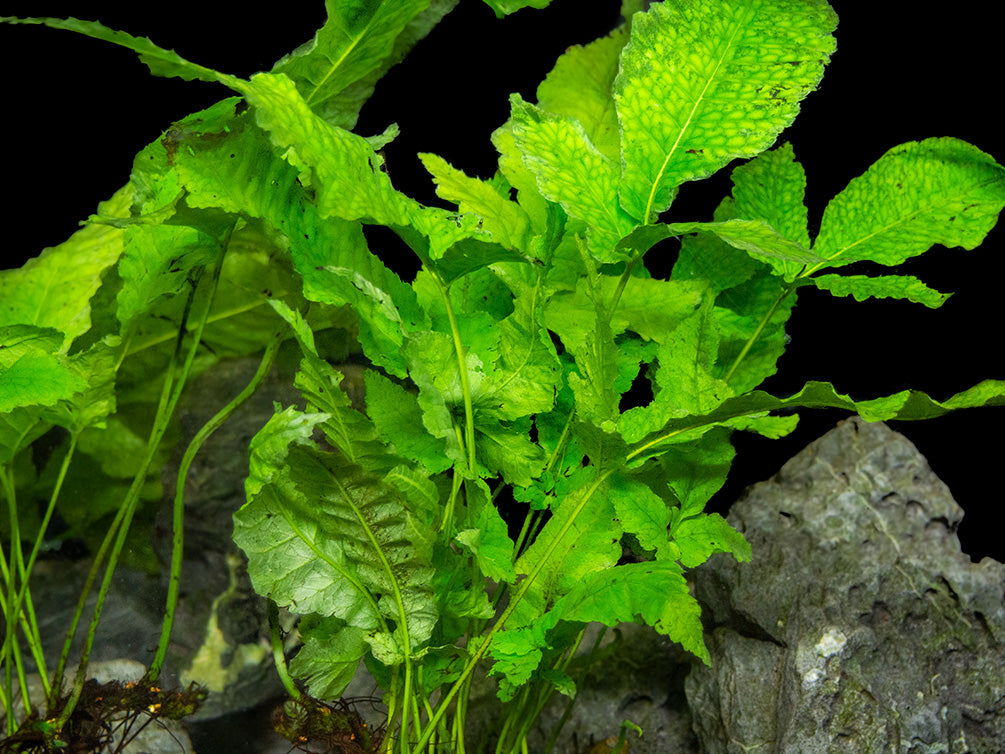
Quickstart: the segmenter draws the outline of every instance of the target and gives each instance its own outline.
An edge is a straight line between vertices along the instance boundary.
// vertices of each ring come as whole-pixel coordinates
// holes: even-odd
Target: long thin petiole
[[[173,510],[173,534],[171,567],[165,611],[160,640],[153,660],[147,672],[147,680],[152,681],[157,679],[167,653],[179,594],[181,569],[184,547],[184,488],[190,466],[201,447],[222,424],[256,392],[271,370],[282,342],[282,332],[277,332],[267,346],[257,371],[243,391],[225,406],[204,425],[195,436],[186,450],[179,467]]]
[[[216,294],[223,262],[222,257],[214,267],[205,305],[176,384],[172,386],[170,376],[165,383],[165,387],[148,443],[146,455],[120,510],[121,518],[89,626],[71,695],[57,721],[57,728],[62,727],[75,707],[86,679],[87,665],[104,602],[110,587],[113,573],[124,545],[139,499],[140,491],[185,385],[201,341],[206,322]],[[176,361],[181,352],[186,333],[185,325],[200,281],[194,281],[179,328],[172,364]]]

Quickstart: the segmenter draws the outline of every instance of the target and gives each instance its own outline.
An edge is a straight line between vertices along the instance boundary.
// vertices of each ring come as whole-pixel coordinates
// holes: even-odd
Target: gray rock
[[[696,666],[684,684],[700,748],[709,754],[851,752],[904,752],[910,754],[988,754],[1005,750],[1005,565],[988,558],[975,565],[961,551],[955,531],[964,513],[912,444],[883,424],[852,418],[843,423],[788,462],[774,478],[751,488],[732,508],[727,519],[747,537],[753,548],[753,562],[744,565],[719,554],[694,573],[697,595],[705,610],[712,667]]]

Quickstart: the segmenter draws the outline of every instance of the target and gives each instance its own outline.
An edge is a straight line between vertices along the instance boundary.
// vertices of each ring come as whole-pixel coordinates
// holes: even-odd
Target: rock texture
[[[698,595],[706,614],[712,668],[696,666],[685,681],[687,700],[701,751],[710,754],[771,753],[786,754],[900,752],[908,754],[989,754],[1005,750],[1005,565],[987,558],[975,565],[961,552],[955,531],[964,513],[910,442],[886,426],[850,418],[788,462],[772,480],[755,486],[733,506],[727,519],[750,540],[754,560],[747,565],[719,555],[694,573]]]

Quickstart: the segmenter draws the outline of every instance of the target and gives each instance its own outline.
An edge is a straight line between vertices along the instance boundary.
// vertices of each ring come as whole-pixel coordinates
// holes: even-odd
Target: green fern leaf
[[[816,87],[835,44],[831,34],[838,19],[823,0],[696,0],[658,3],[633,18],[631,38],[622,55],[621,70],[615,85],[615,98],[621,124],[622,150],[621,204],[631,216],[646,225],[669,206],[680,183],[706,177],[737,157],[750,157],[767,148],[796,115],[801,100]]]

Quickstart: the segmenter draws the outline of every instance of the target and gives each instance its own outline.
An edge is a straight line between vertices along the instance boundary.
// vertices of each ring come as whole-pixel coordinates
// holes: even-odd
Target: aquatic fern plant
[[[302,645],[287,665],[278,624],[273,630],[277,667],[294,700],[284,723],[346,713],[324,736],[343,742],[364,735],[339,698],[363,662],[382,688],[386,735],[365,735],[379,751],[526,751],[528,733],[554,691],[574,699],[577,679],[571,664],[588,624],[643,623],[709,663],[686,573],[719,551],[750,561],[750,545],[719,516],[703,509],[729,473],[734,431],[779,438],[793,430],[799,408],[839,407],[870,420],[930,418],[963,408],[1005,404],[1005,382],[988,380],[940,402],[917,390],[857,401],[816,380],[783,397],[763,390],[787,344],[785,328],[804,287],[857,298],[895,298],[937,308],[947,295],[894,268],[936,245],[975,248],[1005,207],[1005,170],[980,149],[954,138],[930,138],[893,147],[828,203],[815,238],[808,233],[804,170],[780,135],[818,84],[835,47],[836,14],[823,0],[697,0],[623,4],[624,23],[601,39],[566,50],[537,90],[536,103],[513,94],[509,119],[491,134],[499,169],[489,179],[471,177],[434,154],[420,155],[449,209],[425,205],[397,190],[381,153],[397,130],[363,136],[350,130],[377,79],[431,28],[449,2],[332,2],[317,36],[266,71],[244,79],[199,65],[144,39],[78,19],[2,19],[66,29],[132,48],[155,75],[218,82],[235,95],[179,121],[137,155],[130,180],[70,240],[0,278],[0,477],[5,505],[3,697],[9,734],[17,735],[11,700],[23,680],[22,642],[45,669],[30,596],[30,574],[54,510],[75,511],[62,489],[75,464],[115,479],[101,498],[112,521],[95,542],[89,589],[107,562],[73,697],[56,705],[65,651],[47,688],[49,744],[56,746],[80,692],[102,600],[163,449],[165,431],[188,377],[229,357],[261,354],[262,366],[246,390],[209,422],[186,451],[174,500],[174,553],[163,634],[147,680],[155,680],[163,663],[179,589],[185,470],[206,437],[261,384],[282,349],[294,355],[301,405],[280,406],[252,441],[245,504],[233,518],[255,590],[295,617]],[[681,187],[732,165],[732,188],[709,221],[663,222]],[[478,667],[495,680],[501,711],[492,744],[464,740],[469,697]],[[365,227],[393,230],[414,256],[420,272],[404,281],[371,246]],[[354,347],[365,365],[363,406],[346,396],[336,360]],[[668,238],[680,241],[669,275],[655,278],[643,261],[666,252]],[[43,471],[34,467],[33,445],[58,428],[60,445]],[[44,515],[30,512],[38,473],[48,482]],[[542,2],[493,1],[499,14]],[[890,274],[862,274],[861,262],[890,268]]]

